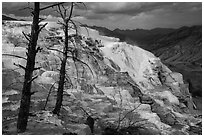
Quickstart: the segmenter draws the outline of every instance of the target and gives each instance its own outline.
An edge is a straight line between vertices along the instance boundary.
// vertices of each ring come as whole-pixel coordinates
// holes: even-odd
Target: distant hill
[[[2,20],[12,20],[17,21],[17,19],[12,18],[5,15],[2,15]]]
[[[150,46],[153,49],[150,49],[153,53],[161,59],[163,63],[165,63],[172,71],[176,71],[182,73],[184,77],[185,80],[190,81],[193,87],[189,89],[194,92],[195,95],[202,96],[202,26],[198,26],[186,27],[186,26],[178,29],[171,33],[165,35]]]
[[[2,20],[9,21],[19,21],[17,19],[9,17],[5,15],[2,15]]]
[[[150,50],[162,59],[169,62],[181,62],[201,63],[202,61],[202,26],[198,26],[186,27],[186,26],[175,30],[175,31],[172,32],[162,36],[162,37],[150,45]]]
[[[124,41],[126,36],[123,34],[121,34],[117,32],[115,32],[104,27],[94,26],[83,25],[81,26],[86,27],[94,29],[100,32],[98,33],[101,35],[102,35],[106,36],[119,38],[121,41]]]
[[[150,44],[154,42],[158,39],[159,39],[164,35],[174,31],[174,29],[164,28],[157,28],[149,30],[141,29],[128,30],[124,30],[116,29],[112,31],[115,33],[116,33],[120,34],[125,35],[125,39],[123,40],[130,42],[137,43],[137,44],[142,46],[144,48]]]
[[[165,28],[157,28],[149,30],[141,29],[128,30],[124,30],[116,29],[112,31],[104,27],[93,26],[85,26],[90,28],[98,30],[100,34],[108,36],[115,37],[119,38],[121,41],[125,41],[130,44],[136,44],[141,47],[152,52],[157,56],[159,56],[162,60],[173,61],[179,60],[180,61],[184,61],[197,63],[201,63],[202,47],[202,26],[195,26],[189,27],[185,26],[177,29]]]
[[[118,28],[112,31],[104,27],[92,26],[87,26],[86,24],[86,27],[90,27],[90,28],[98,30],[100,34],[108,36],[115,37],[119,38],[121,41],[125,41],[129,43],[130,44],[137,44],[141,46],[139,47],[143,47],[143,48],[148,50],[148,46],[153,43],[159,39],[164,35],[174,31],[176,29],[166,28],[157,28],[149,30],[142,29],[126,30],[122,30],[118,29]]]

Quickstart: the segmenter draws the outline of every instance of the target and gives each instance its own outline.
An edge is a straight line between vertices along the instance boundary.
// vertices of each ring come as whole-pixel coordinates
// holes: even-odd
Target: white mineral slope
[[[155,84],[153,83],[160,84],[161,87],[161,84],[158,78],[158,74],[153,70],[155,68],[154,64],[158,63],[163,67],[161,68],[167,72],[167,73],[171,73],[171,69],[170,71],[166,66],[162,64],[159,58],[155,57],[152,53],[145,50],[137,46],[133,46],[128,44],[124,42],[119,42],[119,39],[111,37],[103,36],[101,36],[98,32],[98,31],[92,29],[88,29],[88,34],[86,29],[82,28],[80,30],[82,35],[101,41],[104,46],[104,47],[100,48],[102,51],[105,58],[105,63],[111,67],[111,63],[108,61],[111,60],[120,67],[120,72],[127,72],[138,85],[141,90],[144,91],[155,88]],[[142,109],[138,109],[138,114],[143,118],[156,125],[157,128],[163,131],[163,130],[167,132],[170,127],[170,126],[161,122],[160,119],[156,113],[152,113],[149,105],[144,105],[146,106],[144,110]],[[174,104],[178,104],[178,98],[172,94],[171,93],[170,91],[165,91],[162,97],[167,99],[170,102]],[[104,93],[107,95],[111,93],[115,93],[113,91],[109,91],[105,88]],[[126,100],[127,96],[126,94],[123,98],[123,99],[130,104],[131,104],[131,100],[127,99]],[[151,82],[149,78],[151,77],[152,78],[154,82]],[[128,91],[124,91],[125,93]],[[130,106],[132,105],[128,105],[126,106]],[[154,94],[156,93],[151,93]]]
[[[110,59],[120,67],[120,71],[123,72],[128,72],[128,73],[132,78],[139,86],[141,90],[145,90],[154,88],[147,77],[145,77],[146,73],[154,79],[155,82],[156,80],[158,84],[160,82],[159,81],[157,77],[154,73],[152,69],[152,65],[156,62],[160,62],[167,72],[172,72],[166,66],[161,63],[159,58],[155,57],[152,53],[145,50],[135,45],[133,46],[128,44],[124,42],[119,42],[118,38],[109,37],[105,36],[101,36],[98,31],[92,29],[88,29],[88,30],[82,27],[80,30],[82,34],[86,36],[86,37],[90,37],[94,39],[101,40],[101,41],[104,46],[105,47],[100,48],[102,51],[105,57],[106,58]],[[110,65],[111,67],[110,62],[106,59],[105,58],[106,64]]]

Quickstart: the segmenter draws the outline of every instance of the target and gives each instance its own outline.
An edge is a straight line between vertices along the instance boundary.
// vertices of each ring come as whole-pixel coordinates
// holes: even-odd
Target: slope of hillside
[[[101,35],[102,35],[119,38],[122,41],[128,42],[130,44],[136,44],[145,49],[148,50],[149,48],[148,46],[159,39],[162,38],[163,35],[173,32],[175,29],[167,28],[157,28],[149,30],[141,29],[128,30],[124,30],[116,29],[112,31],[104,27],[93,26],[83,25],[85,26],[94,29],[98,30]]]
[[[17,21],[17,19],[12,18],[5,15],[2,15],[2,20],[5,21],[3,20],[8,21]]]
[[[28,130],[23,134],[74,134],[85,135],[92,134],[90,128],[87,124],[86,120],[87,114],[83,111],[86,111],[89,115],[95,119],[94,130],[94,134],[99,135],[103,134],[134,135],[146,134],[167,135],[176,135],[201,134],[202,120],[200,117],[201,112],[193,102],[188,89],[188,85],[183,83],[183,76],[179,73],[173,72],[161,62],[162,61],[150,52],[135,46],[119,41],[119,39],[100,35],[98,31],[91,29],[87,30],[83,27],[79,29],[80,35],[75,35],[73,31],[69,31],[70,40],[69,44],[70,48],[76,48],[79,54],[76,57],[88,65],[84,65],[69,58],[66,68],[67,72],[64,92],[63,105],[59,116],[53,115],[51,111],[53,110],[56,97],[57,82],[59,77],[59,68],[61,53],[46,48],[49,48],[61,50],[63,46],[57,39],[59,37],[64,38],[62,31],[53,24],[47,26],[40,35],[38,43],[43,49],[36,57],[36,67],[43,67],[38,71],[33,72],[39,76],[34,81],[32,87],[32,91],[38,91],[31,97],[31,116],[29,117]],[[2,118],[3,122],[2,126],[3,134],[16,134],[15,130],[17,114],[19,107],[21,87],[24,73],[18,69],[13,64],[14,62],[24,64],[24,60],[8,56],[2,56],[3,69],[2,110]],[[25,30],[29,31],[26,25],[15,25],[19,23],[7,22],[3,26],[3,49],[2,53],[13,54],[25,57],[26,48],[20,45],[17,47],[12,43],[8,37],[22,36],[21,30]]]
[[[190,92],[197,96],[202,96],[202,26],[182,27],[178,29],[157,28],[150,30],[137,29],[133,30],[124,30],[116,29],[112,31],[105,28],[93,26],[89,27],[98,30],[100,34],[118,38],[122,41],[126,41],[127,43],[140,46],[142,48],[152,52],[153,53],[162,60],[162,62],[175,71],[177,71],[183,74],[185,81],[189,81],[192,83],[193,87]]]
[[[191,27],[183,27],[173,32],[163,36],[163,37],[159,39],[154,43],[153,43],[151,47],[153,52],[158,56],[160,56],[163,60],[167,60],[172,62],[175,61],[180,61],[193,63],[201,63],[202,61],[202,27],[200,26],[195,26]],[[174,57],[176,55],[179,57]]]
[[[130,41],[137,43],[139,46],[140,44],[142,48],[147,49],[149,48],[147,46],[152,43],[153,43],[159,39],[164,35],[174,31],[174,29],[164,28],[154,28],[156,29],[146,30],[142,29],[128,30],[123,30],[117,29],[113,30],[114,33],[124,35],[126,37],[125,40],[125,41],[129,41],[132,42]]]
[[[185,80],[190,82],[193,86],[193,88],[191,88],[191,93],[196,96],[202,96],[202,27],[200,26],[194,26],[190,27],[183,27],[175,31],[164,36],[155,43],[149,46],[153,47],[152,48],[152,52],[157,56],[167,65],[172,69],[179,72],[183,74]]]

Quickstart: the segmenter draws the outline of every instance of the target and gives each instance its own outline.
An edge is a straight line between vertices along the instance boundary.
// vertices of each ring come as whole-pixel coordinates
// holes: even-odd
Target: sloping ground
[[[183,83],[183,79],[181,74],[173,72],[160,62],[160,60],[150,53],[137,47],[133,47],[125,43],[120,43],[117,39],[101,36],[95,30],[90,30],[89,35],[92,39],[85,36],[79,37],[73,36],[72,38],[77,47],[84,46],[91,49],[94,57],[98,60],[98,64],[93,58],[89,58],[86,54],[80,54],[79,58],[88,64],[93,72],[77,63],[76,65],[70,60],[67,68],[71,81],[74,86],[70,86],[71,82],[66,82],[66,86],[64,94],[63,107],[61,110],[60,116],[56,116],[51,113],[55,104],[58,75],[58,65],[59,60],[56,54],[61,55],[55,52],[49,51],[40,53],[37,58],[38,64],[44,68],[35,74],[40,75],[33,84],[32,90],[37,92],[32,96],[31,113],[28,124],[28,130],[23,134],[78,134],[82,135],[89,134],[177,134],[201,134],[202,120],[201,122],[200,112],[196,110],[188,90],[188,86]],[[24,74],[20,71],[11,70],[13,66],[12,62],[8,63],[9,57],[3,57],[3,63],[7,61],[8,65],[4,65],[3,72],[4,83],[3,84],[3,107],[2,116],[3,122],[2,126],[3,134],[16,134],[16,122],[19,105],[20,97],[21,84],[10,85],[13,83],[20,82],[23,80],[18,76]],[[95,119],[93,133],[91,133],[92,127],[87,119],[90,116]],[[4,51],[10,51],[5,48],[9,41],[3,41]],[[81,79],[76,81],[76,73]],[[94,39],[102,40],[101,43],[96,42]],[[41,42],[45,41],[42,36],[40,40]],[[78,74],[73,68],[78,68]],[[18,53],[18,51],[13,50],[12,53]],[[102,45],[102,48],[97,48]],[[82,28],[82,35],[84,33]]]
[[[175,71],[184,74],[184,80],[190,80],[193,86],[193,90],[190,90],[191,93],[197,95],[201,97],[202,93],[202,55],[202,26],[181,27],[177,29],[159,28],[154,29],[150,30],[137,29],[133,30],[123,30],[117,29],[113,31],[109,30],[106,28],[94,26],[86,26],[98,30],[99,34],[118,38],[122,41],[125,41],[133,45],[138,45],[143,48],[153,53],[162,60],[162,62]],[[194,71],[198,74],[194,78]]]
[[[12,18],[5,15],[2,15],[2,20],[6,20],[10,21],[14,20],[12,21],[17,21],[17,19]]]
[[[174,32],[167,35],[162,38],[162,39],[158,40],[156,45],[155,46],[155,50],[152,52],[157,56],[159,56],[164,63],[168,65],[168,67],[175,71],[182,73],[184,77],[184,80],[189,82],[191,83],[193,88],[190,89],[190,92],[194,95],[192,96],[197,96],[202,97],[202,27],[200,26],[194,26],[192,27],[183,27]]]

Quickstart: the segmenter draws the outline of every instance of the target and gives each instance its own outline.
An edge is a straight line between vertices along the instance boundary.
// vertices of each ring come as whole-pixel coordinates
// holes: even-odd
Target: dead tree
[[[63,28],[63,30],[65,38],[63,45],[63,51],[55,50],[57,49],[51,49],[59,52],[62,54],[60,71],[60,75],[59,82],[58,86],[56,103],[53,113],[59,115],[63,100],[63,96],[64,88],[66,77],[66,65],[68,58],[70,58],[75,62],[73,63],[78,62],[82,64],[87,66],[91,72],[93,75],[93,73],[90,67],[84,62],[78,58],[76,54],[77,54],[78,50],[74,44],[75,43],[72,43],[75,47],[71,47],[71,46],[67,44],[72,41],[71,38],[72,37],[68,35],[68,31],[71,29],[75,30],[76,31],[76,35],[78,35],[77,26],[73,20],[72,21],[73,16],[73,12],[74,6],[77,6],[77,4],[83,4],[85,7],[84,3],[79,2],[77,3],[72,2],[70,6],[68,8],[63,5],[64,4],[58,5],[57,12],[61,17],[62,18],[62,22],[60,21],[57,23],[60,24]],[[83,50],[82,46],[80,50]],[[69,13],[68,15],[68,11],[69,9]],[[75,66],[76,68],[76,63]],[[76,70],[77,72],[77,67]],[[78,80],[78,77],[77,78]]]
[[[39,48],[36,49],[38,37],[38,35],[40,31],[39,22],[40,4],[41,3],[37,2],[35,3],[34,4],[33,19],[30,38],[28,38],[28,35],[25,35],[29,42],[28,46],[27,59],[26,67],[24,68],[25,70],[24,82],[22,92],[22,94],[20,106],[18,117],[17,126],[17,131],[18,133],[23,132],[25,132],[27,125],[28,117],[29,115],[30,101],[32,93],[31,90],[31,85],[32,81],[37,77],[33,77],[33,72],[35,69],[35,61],[36,53],[41,49]]]
[[[27,59],[26,65],[25,67],[19,64],[17,64],[19,67],[25,70],[24,80],[21,98],[20,107],[18,115],[17,126],[17,132],[20,133],[25,132],[27,125],[29,113],[31,99],[31,95],[35,93],[31,91],[32,82],[37,78],[37,76],[33,76],[33,71],[38,69],[40,68],[35,68],[35,62],[36,54],[42,49],[39,47],[37,47],[38,36],[40,32],[47,24],[46,22],[44,25],[40,25],[40,21],[44,20],[39,17],[40,13],[41,10],[44,10],[54,6],[62,4],[63,3],[59,3],[51,5],[50,5],[41,9],[40,10],[40,4],[39,2],[35,2],[34,4],[34,8],[32,12],[33,16],[33,19],[31,27],[31,34],[27,34],[23,33],[28,42],[28,46],[26,54],[27,55]]]
[[[71,4],[71,7],[68,18],[67,15],[67,9],[62,5],[58,5],[58,10],[57,10],[63,20],[64,21],[60,23],[63,27],[63,29],[65,37],[63,51],[63,56],[61,62],[60,75],[58,87],[57,94],[57,98],[55,107],[53,111],[54,114],[59,114],[62,104],[63,98],[64,85],[65,81],[66,70],[66,66],[68,55],[67,56],[68,52],[68,36],[69,22],[72,16],[74,5],[73,1]],[[64,12],[63,12],[61,8],[63,8]]]

